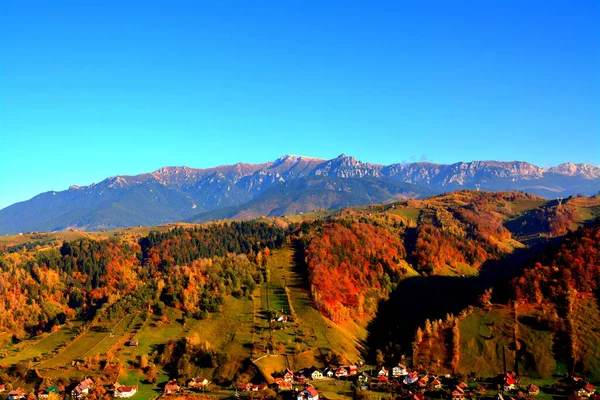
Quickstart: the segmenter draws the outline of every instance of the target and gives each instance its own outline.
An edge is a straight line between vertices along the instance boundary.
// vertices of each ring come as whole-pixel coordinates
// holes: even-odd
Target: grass
[[[348,381],[324,379],[325,380],[320,380],[310,381],[319,392],[320,396],[321,397],[332,400],[340,400],[344,399],[353,398],[352,382]]]
[[[11,365],[17,364],[21,361],[31,359],[38,357],[48,356],[59,349],[63,344],[71,342],[76,335],[79,328],[83,325],[83,321],[74,321],[69,324],[63,325],[60,329],[55,332],[32,338],[10,347],[6,350],[7,354],[2,362]]]
[[[145,382],[146,378],[145,375],[138,370],[130,370],[121,372],[118,377],[118,381],[121,385],[130,386],[137,385],[138,387],[135,397],[145,399],[155,399],[162,395],[162,390],[154,384],[149,384]],[[168,378],[164,373],[158,376],[158,383],[167,383]]]
[[[574,317],[574,328],[578,346],[580,350],[580,363],[579,367],[585,375],[594,381],[600,381],[600,328],[600,310],[596,298],[590,296],[581,298],[576,301],[573,309]]]
[[[288,222],[295,223],[299,223],[307,221],[309,222],[315,220],[322,219],[337,213],[340,210],[318,210],[314,211],[305,213],[301,213],[293,215],[286,215],[283,219]]]
[[[388,213],[398,215],[405,219],[407,222],[412,220],[415,224],[418,220],[421,213],[421,209],[407,206],[405,205],[395,205],[395,207],[387,211]]]
[[[40,364],[40,367],[44,369],[68,366],[74,361],[80,360],[86,357],[104,353],[112,344],[116,340],[124,333],[124,329],[127,325],[129,320],[135,316],[128,315],[115,322],[94,325],[86,332],[75,340],[69,343],[66,348],[50,359]]]
[[[162,323],[159,316],[153,315],[146,323],[141,326],[135,336],[139,343],[137,347],[123,347],[117,354],[120,360],[128,365],[134,365],[143,354],[150,355],[171,340],[193,335],[191,334],[197,333],[203,343],[209,343],[214,349],[226,353],[229,357],[228,361],[217,369],[198,369],[193,373],[205,376],[214,375],[224,381],[232,380],[242,367],[245,360],[251,357],[252,337],[252,300],[227,297],[220,313],[210,314],[208,318],[204,320],[188,319],[184,326],[182,313],[178,310],[168,307],[166,313],[169,323]]]
[[[507,368],[512,371],[515,359],[514,351],[509,350],[512,338],[510,309],[498,306],[488,312],[481,310],[477,310],[459,322],[460,334],[460,370],[465,373],[475,372],[482,376],[494,376],[503,372],[503,351],[506,357]]]
[[[257,328],[255,344],[259,346],[272,340],[275,345],[275,352],[280,356],[267,356],[260,346],[256,357],[265,356],[254,362],[269,381],[271,373],[290,367],[296,369],[313,366],[323,366],[323,354],[327,352],[338,352],[345,359],[351,362],[356,362],[361,359],[360,342],[366,338],[366,330],[367,320],[352,321],[338,325],[324,317],[314,308],[304,281],[296,268],[293,258],[293,251],[290,247],[273,251],[268,261],[268,266],[270,273],[270,284],[261,287],[261,294],[254,299],[254,317]],[[270,324],[263,316],[265,311],[270,308],[280,313],[283,308],[284,313],[290,312],[290,305],[296,316],[294,323],[275,323],[273,331],[269,330]],[[291,305],[284,290],[287,285]]]

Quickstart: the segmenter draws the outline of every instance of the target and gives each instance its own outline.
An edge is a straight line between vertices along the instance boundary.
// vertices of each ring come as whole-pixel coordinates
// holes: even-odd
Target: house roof
[[[530,384],[528,388],[528,391],[531,392],[539,391],[539,387],[533,384]]]
[[[585,385],[584,388],[587,391],[595,391],[595,387],[589,383]]]
[[[131,392],[135,390],[137,390],[137,386],[121,386],[116,390],[122,393],[126,393]]]
[[[313,397],[317,396],[318,394],[317,390],[312,386],[307,386],[305,390],[306,391]]]

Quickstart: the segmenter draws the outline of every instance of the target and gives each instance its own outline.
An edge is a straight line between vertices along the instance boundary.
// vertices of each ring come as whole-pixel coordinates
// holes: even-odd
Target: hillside
[[[596,380],[600,379],[600,367],[599,360],[600,338],[598,330],[594,328],[600,321],[600,298],[598,298],[600,254],[600,219],[594,223],[570,233],[542,252],[536,254],[519,275],[512,280],[510,287],[510,304],[490,304],[491,297],[482,298],[459,315],[440,322],[438,331],[426,330],[425,339],[418,345],[414,355],[415,363],[435,367],[439,370],[458,371],[467,374],[475,371],[482,376],[493,376],[508,369],[533,377],[548,378],[555,374],[575,373]],[[458,337],[459,347],[450,348],[444,345],[453,337]],[[454,353],[458,361],[454,363],[448,362]]]
[[[5,236],[0,247],[0,356],[4,364],[0,380],[33,389],[46,383],[70,385],[85,374],[102,383],[137,384],[144,398],[156,397],[170,378],[182,382],[199,375],[210,379],[217,397],[231,396],[238,383],[272,383],[274,374],[288,368],[322,367],[360,362],[394,365],[399,360],[437,372],[454,371],[493,376],[506,367],[537,378],[573,370],[594,379],[600,378],[595,360],[600,337],[588,321],[600,321],[600,309],[593,293],[597,286],[597,225],[591,223],[597,214],[600,198],[573,197],[558,202],[519,192],[458,191],[421,200],[411,199],[344,209],[335,213],[319,212],[283,218],[275,217],[249,221],[127,229],[98,233],[74,232]],[[320,386],[332,397],[350,393],[349,385]],[[276,321],[281,316],[289,317],[287,322]]]
[[[287,155],[263,164],[239,164],[203,169],[180,167],[165,167],[153,172],[134,176],[115,176],[87,186],[72,186],[67,190],[42,193],[29,200],[14,204],[0,211],[0,234],[36,231],[57,231],[72,228],[83,230],[103,230],[142,225],[149,226],[185,220],[204,221],[225,218],[247,219],[263,215],[286,215],[301,212],[393,201],[403,198],[422,198],[434,194],[462,189],[503,190],[525,191],[548,198],[566,197],[580,193],[586,195],[596,194],[600,189],[600,169],[589,165],[564,164],[551,168],[543,168],[524,162],[477,161],[447,165],[428,163],[401,163],[386,166],[362,162],[343,154],[331,160]]]
[[[324,317],[313,307],[303,272],[302,255],[287,243],[292,231],[284,223],[243,222],[190,227],[165,227],[158,231],[118,231],[91,235],[73,231],[69,242],[55,235],[15,236],[9,247],[0,252],[0,327],[0,355],[3,367],[0,380],[26,389],[37,388],[45,382],[68,386],[83,374],[93,376],[96,382],[136,384],[143,398],[156,398],[169,378],[184,380],[199,375],[209,377],[215,389],[223,387],[223,396],[231,395],[230,387],[240,382],[273,380],[270,374],[290,366],[298,368],[307,364],[324,366],[333,360],[358,362],[366,335],[366,321],[338,325]],[[289,323],[274,322],[273,318],[283,313],[291,318]],[[127,345],[132,339],[139,343],[133,347]]]

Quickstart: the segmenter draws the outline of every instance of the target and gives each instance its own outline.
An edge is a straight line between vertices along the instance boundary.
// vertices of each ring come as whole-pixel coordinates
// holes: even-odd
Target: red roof
[[[588,383],[584,388],[586,391],[592,392],[595,391],[595,387],[592,385]]]
[[[308,386],[305,390],[313,397],[317,396],[319,394],[313,386]]]
[[[120,386],[117,390],[120,392],[130,392],[134,390],[137,390],[137,386]]]
[[[510,385],[514,385],[516,382],[515,380],[511,378],[508,378],[505,380],[506,384]]]
[[[388,380],[389,379],[385,376],[381,376],[377,379],[382,382],[387,382]]]

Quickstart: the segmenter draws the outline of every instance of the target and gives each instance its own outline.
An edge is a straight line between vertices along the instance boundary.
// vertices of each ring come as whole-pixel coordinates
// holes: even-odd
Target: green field
[[[579,358],[580,364],[577,368],[581,369],[585,374],[595,381],[600,381],[600,310],[598,306],[597,299],[593,297],[584,297],[576,301],[574,308],[574,327],[577,340],[577,344],[580,351],[580,356]]]
[[[83,325],[83,321],[74,321],[63,326],[55,332],[45,334],[40,337],[35,337],[15,345],[1,349],[5,354],[2,362],[11,365],[24,360],[33,359],[37,357],[50,357],[52,353],[57,351],[60,346],[70,342],[77,334],[78,329]]]
[[[128,315],[111,324],[97,324],[93,326],[86,332],[74,341],[70,342],[66,348],[50,359],[41,363],[39,368],[46,369],[69,366],[75,361],[81,360],[86,357],[90,357],[96,354],[103,354],[119,337],[123,335],[128,324],[135,315]]]
[[[260,296],[254,302],[257,331],[255,343],[257,350],[255,363],[269,380],[271,373],[290,367],[296,369],[313,366],[323,366],[323,353],[335,351],[349,362],[357,362],[360,358],[360,341],[366,337],[366,326],[368,321],[350,321],[342,325],[335,324],[324,317],[314,308],[304,280],[297,269],[293,257],[294,253],[291,247],[273,251],[268,261],[270,283],[262,285]],[[278,322],[273,323],[273,330],[268,330],[271,325],[264,315],[269,309],[280,315],[283,309],[283,314],[290,315],[293,308],[294,322],[285,324]],[[264,343],[273,343],[274,353],[278,356],[268,356],[264,349]],[[291,305],[285,291],[287,286]]]

